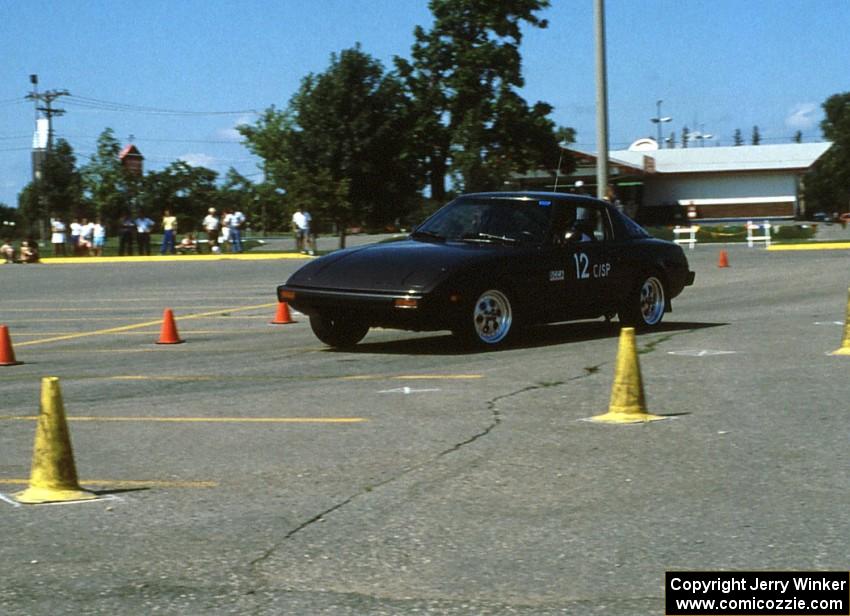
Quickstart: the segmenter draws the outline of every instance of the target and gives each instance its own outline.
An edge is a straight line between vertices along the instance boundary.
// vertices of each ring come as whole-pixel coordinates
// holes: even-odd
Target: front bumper
[[[438,303],[431,297],[420,293],[359,291],[309,288],[281,284],[277,289],[278,300],[286,303],[305,315],[328,314],[346,314],[355,315],[373,326],[382,326],[405,329],[422,330],[446,329],[450,321],[445,318],[453,311],[438,308]]]

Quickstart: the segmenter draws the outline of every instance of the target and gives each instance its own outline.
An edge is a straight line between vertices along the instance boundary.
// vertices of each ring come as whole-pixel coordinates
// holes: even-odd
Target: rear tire
[[[370,327],[355,316],[332,315],[315,315],[310,317],[311,328],[318,339],[329,346],[337,348],[346,348],[353,347],[365,337]]]
[[[625,304],[619,312],[619,319],[624,325],[634,327],[639,330],[647,330],[658,326],[662,322],[666,307],[666,292],[665,285],[661,276],[655,273],[642,275],[639,282],[626,298]]]
[[[476,300],[467,305],[459,322],[453,332],[460,340],[465,345],[483,349],[496,348],[503,345],[515,330],[514,309],[509,295],[505,292],[496,288],[492,288],[475,295]]]

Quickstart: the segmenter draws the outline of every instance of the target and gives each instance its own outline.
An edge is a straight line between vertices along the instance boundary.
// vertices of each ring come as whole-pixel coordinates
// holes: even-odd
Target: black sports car
[[[576,195],[553,193],[481,193],[461,196],[437,211],[403,240],[341,250],[307,263],[277,289],[278,298],[309,316],[312,329],[321,342],[337,347],[355,346],[372,326],[414,330],[450,330],[466,342],[489,349],[503,343],[523,325],[619,315],[620,322],[640,328],[659,326],[665,313],[671,309],[670,301],[695,280],[682,249],[674,243],[652,238],[643,228],[603,201]]]

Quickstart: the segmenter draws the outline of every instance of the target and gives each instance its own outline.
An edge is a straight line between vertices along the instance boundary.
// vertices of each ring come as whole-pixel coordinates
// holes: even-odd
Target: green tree
[[[44,158],[39,179],[30,183],[19,196],[19,207],[25,235],[42,236],[49,231],[47,224],[50,218],[57,217],[66,221],[71,218],[83,214],[85,209],[81,176],[76,166],[76,157],[70,144],[65,139],[59,139],[54,147]]]
[[[832,145],[806,176],[804,182],[807,207],[808,211],[843,212],[850,211],[850,92],[830,96],[823,105],[825,117],[820,126],[826,139],[832,141]]]
[[[381,64],[356,47],[331,56],[330,66],[324,73],[307,75],[285,111],[269,108],[256,124],[239,127],[249,149],[264,160],[264,172],[277,188],[285,189],[291,207],[301,199],[313,199],[307,208],[315,218],[331,221],[341,230],[340,241],[344,246],[346,226],[363,223],[379,225],[407,214],[415,203],[418,189],[415,158],[408,154],[411,118],[408,102],[396,77],[385,73]]]
[[[178,218],[178,232],[195,231],[199,229],[208,208],[218,206],[218,189],[216,185],[217,172],[204,167],[195,167],[184,161],[178,160],[168,165],[164,170],[146,173],[142,185],[141,202],[143,209],[150,218],[157,221],[164,210],[168,210]]]
[[[825,117],[821,124],[821,128],[825,138],[843,147],[850,147],[850,92],[830,96],[822,106],[824,111]]]
[[[793,142],[796,143],[802,143],[803,141],[803,134],[801,130],[797,130],[794,135],[793,138]]]
[[[0,203],[0,241],[8,239],[14,239],[21,233],[26,232],[23,230],[24,222],[20,208],[12,208],[3,203]]]
[[[542,101],[530,106],[517,92],[524,84],[519,50],[522,24],[545,28],[548,24],[536,14],[550,5],[548,0],[512,0],[508,2],[487,2],[483,0],[430,0],[429,7],[435,19],[432,30],[415,27],[411,61],[397,57],[395,62],[412,102],[416,120],[413,145],[432,198],[443,201],[446,194],[446,178],[450,173],[459,188],[466,191],[498,188],[511,173],[542,167],[554,170],[558,160],[558,147],[553,124],[548,117],[553,108]]]
[[[690,138],[690,132],[688,127],[684,126],[682,130],[681,144],[682,148],[687,148]]]
[[[89,162],[81,169],[84,189],[93,210],[88,214],[101,217],[105,224],[114,223],[128,210],[133,206],[132,198],[137,191],[137,180],[128,175],[123,168],[119,158],[121,147],[111,128],[107,128],[98,136],[96,151],[90,158]]]
[[[761,137],[759,128],[757,125],[753,127],[751,141],[752,145],[756,146],[761,144]]]
[[[734,146],[740,146],[744,145],[744,140],[741,129],[737,128],[734,133],[733,140]]]
[[[281,227],[283,204],[283,197],[275,191],[273,186],[267,183],[255,184],[246,177],[231,167],[226,174],[222,183],[218,189],[218,203],[222,209],[239,210],[246,216],[247,226],[256,231],[262,231],[264,235],[271,229]]]

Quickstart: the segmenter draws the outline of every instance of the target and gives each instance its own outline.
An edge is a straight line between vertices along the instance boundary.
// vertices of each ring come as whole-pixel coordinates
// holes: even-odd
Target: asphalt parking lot
[[[688,253],[697,282],[677,299],[660,332],[637,337],[649,410],[668,419],[638,426],[600,425],[580,421],[608,409],[619,329],[600,320],[536,328],[509,349],[494,353],[463,353],[446,334],[372,331],[353,352],[330,351],[314,338],[304,317],[289,325],[270,325],[276,308],[274,288],[302,263],[297,260],[0,266],[0,324],[8,325],[19,366],[0,367],[0,577],[0,614],[662,614],[664,570],[847,570],[850,563],[850,436],[847,358],[827,354],[840,346],[848,299],[848,251],[777,252],[728,246],[730,268],[717,268],[719,246],[701,245]],[[59,376],[81,484],[102,497],[82,504],[21,506],[8,496],[24,488],[29,475],[40,383],[43,376]],[[184,345],[156,345],[163,309],[173,308]]]

